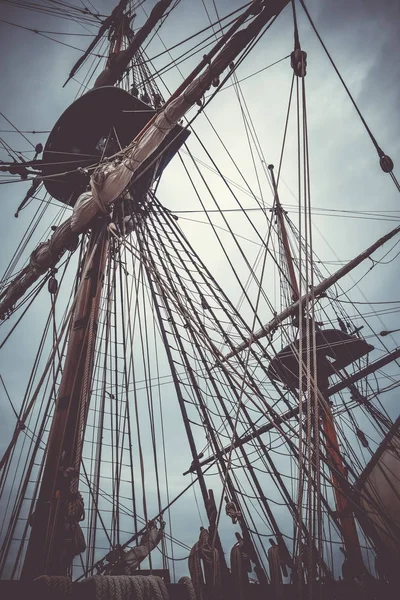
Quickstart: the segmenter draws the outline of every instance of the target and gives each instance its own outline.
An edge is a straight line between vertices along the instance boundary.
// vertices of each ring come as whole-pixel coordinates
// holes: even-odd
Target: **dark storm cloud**
[[[357,0],[350,2],[339,0],[333,6],[332,2],[314,2],[307,3],[316,25],[344,78],[353,65],[359,63],[361,68],[365,71],[359,89],[354,91],[354,95],[362,110],[368,115],[377,120],[380,127],[393,130],[393,120],[398,130],[399,117],[398,108],[400,101],[400,64],[398,60],[398,54],[400,47],[400,3],[395,0],[385,0],[378,2],[371,0]],[[388,114],[388,105],[392,112]]]

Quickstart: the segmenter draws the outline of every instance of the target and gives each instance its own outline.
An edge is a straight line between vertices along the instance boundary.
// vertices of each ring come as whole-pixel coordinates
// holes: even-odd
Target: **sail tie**
[[[226,507],[225,508],[226,515],[230,517],[232,521],[233,524],[236,524],[237,520],[241,518],[242,516],[241,512],[238,509],[236,505],[233,501],[229,501],[229,500],[228,496],[225,496]]]
[[[106,174],[103,169],[104,169],[104,161],[97,170],[95,170],[92,175],[91,186],[92,196],[93,200],[103,214],[108,214],[108,207],[106,202],[101,194],[101,190],[103,185],[106,178]]]

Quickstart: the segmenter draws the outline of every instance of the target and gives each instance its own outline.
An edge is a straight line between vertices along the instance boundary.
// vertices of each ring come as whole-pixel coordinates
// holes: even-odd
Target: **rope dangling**
[[[280,550],[279,545],[278,546],[272,538],[269,541],[271,545],[268,551],[267,556],[269,565],[271,584],[274,591],[275,597],[277,599],[282,597],[282,573],[286,578],[288,573],[287,574],[286,564],[285,560],[282,558]]]
[[[203,547],[208,541],[208,532],[205,528],[201,527],[199,539],[196,543],[192,548],[190,552],[188,563],[189,571],[190,575],[196,594],[198,598],[202,599],[202,587],[204,584],[204,578],[202,569],[201,565],[202,551]]]
[[[225,509],[226,515],[231,518],[233,524],[236,524],[237,520],[242,518],[242,514],[241,513],[234,502],[229,500],[228,496],[225,496],[225,500],[226,504]]]
[[[233,588],[235,591],[235,598],[238,600],[247,600],[249,580],[248,575],[252,570],[251,562],[248,549],[246,547],[244,539],[236,531],[235,535],[238,541],[231,550],[230,556],[231,572],[233,583]]]
[[[79,523],[85,519],[84,501],[82,496],[78,490],[78,480],[77,473],[73,466],[62,469],[62,479],[61,489],[57,490],[56,495],[62,493],[65,498],[64,529],[63,542],[64,546],[63,551],[64,557],[69,560],[80,554],[86,550],[86,542],[81,528]]]
[[[78,492],[73,495],[71,495],[67,504],[67,508],[64,523],[65,547],[66,553],[73,557],[80,554],[86,550],[86,542],[81,528],[79,522],[85,519],[84,503],[82,495]]]
[[[221,582],[221,578],[219,556],[218,550],[210,546],[209,541],[209,531],[203,527],[201,527],[198,541],[191,549],[188,563],[190,576],[192,580],[194,589],[197,597],[201,600],[203,600],[203,590],[205,582],[215,588],[218,588]],[[201,563],[203,560],[204,576]]]

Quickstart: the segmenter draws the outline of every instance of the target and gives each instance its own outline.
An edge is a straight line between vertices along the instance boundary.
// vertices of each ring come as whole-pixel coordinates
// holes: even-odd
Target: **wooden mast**
[[[64,368],[56,402],[54,415],[47,448],[47,454],[38,498],[32,522],[32,529],[21,577],[31,579],[43,574],[67,575],[70,570],[73,558],[85,549],[85,542],[78,522],[84,513],[72,522],[69,508],[74,502],[76,511],[81,498],[78,490],[80,466],[85,425],[90,399],[101,293],[108,256],[109,237],[104,218],[99,217],[92,228],[88,246],[82,268],[82,278],[74,299],[75,306]],[[107,64],[120,52],[125,28],[120,27],[126,2],[121,1],[113,12],[108,25],[115,26],[115,35],[111,37]],[[100,33],[105,31],[104,25]]]
[[[339,443],[331,407],[330,403],[324,401],[323,409],[320,412],[323,430],[326,440],[326,454],[330,466],[332,482],[337,514],[341,527],[347,559],[353,575],[361,574],[363,568],[363,560],[355,520],[353,509],[344,490],[343,482],[347,481],[347,471],[340,452]]]
[[[79,468],[82,450],[82,440],[89,399],[102,285],[108,250],[108,240],[107,231],[103,222],[99,220],[92,229],[82,269],[83,277],[77,291],[74,302],[76,307],[73,315],[64,369],[55,405],[54,415],[48,442],[46,459],[38,498],[32,520],[32,529],[21,577],[29,580],[43,574],[66,575],[72,562],[74,549],[68,549],[68,532],[66,526],[66,521],[71,518],[72,534],[78,535],[78,522],[72,523],[72,517],[68,516],[68,504],[79,502],[78,490]]]
[[[291,288],[292,288],[292,299],[294,302],[298,300],[300,296],[296,275],[295,276],[294,263],[291,254],[288,236],[284,218],[284,212],[280,201],[273,169],[274,169],[273,165],[269,165],[268,168],[270,172],[274,193],[274,199],[275,213],[278,224],[285,256],[286,265],[288,270]]]
[[[323,393],[319,400],[324,404],[320,413],[323,431],[326,441],[325,448],[327,460],[330,467],[337,515],[340,523],[347,557],[354,571],[361,572],[363,567],[363,561],[353,511],[344,490],[343,482],[347,481],[347,472],[340,451],[338,439],[331,407],[324,394],[328,386],[328,381],[321,378],[317,372],[312,375],[317,378],[318,391]],[[300,297],[299,288],[295,272],[293,258],[291,254],[288,236],[285,223],[283,209],[279,197],[273,169],[273,165],[269,165],[274,192],[275,212],[279,227],[286,265],[289,275],[293,301],[297,302]],[[314,325],[305,317],[306,327]],[[306,367],[301,364],[301,371]],[[303,360],[301,355],[298,360]],[[300,397],[298,403],[302,402]]]

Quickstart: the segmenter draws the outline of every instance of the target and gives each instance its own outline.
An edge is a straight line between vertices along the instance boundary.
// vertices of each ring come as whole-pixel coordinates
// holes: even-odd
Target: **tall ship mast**
[[[31,592],[48,598],[237,600],[296,598],[397,598],[400,568],[400,419],[396,396],[400,381],[397,272],[400,223],[393,137],[368,116],[356,91],[357,58],[344,73],[313,9],[301,0],[254,0],[248,4],[184,0],[121,0],[117,5],[47,1],[11,3],[2,26],[75,54],[57,61],[57,86],[46,89],[45,102],[51,105],[54,92],[59,112],[46,130],[35,130],[27,116],[15,115],[8,102],[4,108],[0,173],[9,228],[4,235],[4,272],[0,288],[0,348],[4,355],[0,381],[5,408],[0,463],[0,504],[2,508],[0,567],[3,596],[24,597]],[[387,31],[393,32],[395,9],[387,7]],[[321,24],[343,17],[343,11],[327,5],[333,12]],[[366,32],[374,16],[365,8]],[[382,109],[386,93],[373,96]],[[362,34],[363,52],[371,52]]]

